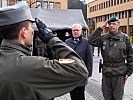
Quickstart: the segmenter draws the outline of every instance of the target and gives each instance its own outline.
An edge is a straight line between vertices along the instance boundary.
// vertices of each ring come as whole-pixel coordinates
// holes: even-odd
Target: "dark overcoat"
[[[73,37],[68,39],[65,41],[66,44],[70,46],[73,50],[75,50],[78,55],[82,58],[85,63],[89,73],[88,76],[91,77],[92,75],[93,61],[92,49],[90,44],[89,44],[87,39],[83,37],[80,37],[80,39],[78,43],[75,43]],[[84,85],[84,84],[85,83],[81,84]]]

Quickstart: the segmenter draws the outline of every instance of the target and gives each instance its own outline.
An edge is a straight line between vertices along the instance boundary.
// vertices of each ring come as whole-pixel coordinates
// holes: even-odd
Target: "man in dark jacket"
[[[86,38],[82,37],[82,26],[79,24],[73,24],[72,27],[72,37],[68,39],[65,41],[72,49],[76,51],[78,55],[82,58],[85,63],[89,73],[88,76],[89,77],[91,77],[92,73],[93,60],[92,49]],[[82,80],[80,86],[76,88],[70,92],[71,100],[85,100],[85,96],[84,93],[85,89],[85,85],[86,85],[88,80],[84,80],[83,82]]]
[[[39,31],[38,36],[44,43],[46,43],[52,47],[55,51],[55,59],[50,60],[47,58],[36,56],[31,56],[31,51],[30,47],[32,44],[33,31],[32,24],[33,20],[28,5],[24,1],[12,6],[7,7],[3,8],[0,8],[0,35],[1,33],[3,39],[1,44],[0,51],[0,100],[48,100],[53,98],[64,94],[70,91],[79,85],[81,80],[83,80],[87,78],[88,77],[88,73],[84,63],[80,57],[68,46],[58,38],[53,35],[52,31],[49,30],[40,20],[36,19],[35,21]],[[67,59],[62,59],[65,58]]]
[[[132,74],[133,70],[133,51],[129,38],[126,34],[119,31],[120,23],[119,19],[117,17],[113,16],[101,26],[96,29],[90,36],[89,39],[89,43],[93,45],[94,46],[101,47],[101,52],[103,59],[103,63],[102,72],[103,76],[102,83],[102,90],[105,100],[122,100],[123,95],[124,91],[124,85],[128,77]],[[106,34],[101,34],[103,30],[107,27],[107,23],[108,24],[109,32],[105,33]]]

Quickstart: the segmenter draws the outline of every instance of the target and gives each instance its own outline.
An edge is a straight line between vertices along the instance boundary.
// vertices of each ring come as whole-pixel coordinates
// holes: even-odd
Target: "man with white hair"
[[[92,74],[93,60],[91,45],[89,44],[87,39],[82,36],[82,26],[79,24],[73,24],[72,27],[72,37],[68,39],[65,41],[73,50],[77,52],[77,53],[83,60],[84,61],[89,73],[88,76],[88,78],[91,77]],[[82,82],[81,80],[80,86],[76,87],[75,89],[70,92],[71,100],[85,100],[85,97],[84,93],[85,89],[85,85],[86,85],[88,80],[83,80]]]

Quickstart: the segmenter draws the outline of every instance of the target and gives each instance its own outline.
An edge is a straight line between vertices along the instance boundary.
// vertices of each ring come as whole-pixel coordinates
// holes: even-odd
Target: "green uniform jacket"
[[[0,50],[0,100],[47,100],[57,96],[59,96],[70,91],[79,85],[80,81],[88,77],[88,72],[85,66],[85,65],[79,56],[68,46],[63,42],[56,37],[55,37],[50,40],[48,44],[52,46],[55,51],[56,57],[56,59],[63,58],[70,58],[75,60],[75,62],[71,63],[61,63],[60,64],[58,60],[49,60],[48,58],[33,56],[30,55],[30,49],[22,45],[15,41],[9,40],[3,40]]]
[[[132,74],[133,70],[133,50],[129,39],[127,35],[121,32],[116,33],[115,37],[108,33],[102,34],[101,35],[102,29],[100,27],[98,28],[90,35],[89,39],[89,43],[93,45],[94,46],[102,47],[101,48],[101,52],[103,59],[103,65],[102,72],[104,75],[111,76],[128,75],[130,76]]]

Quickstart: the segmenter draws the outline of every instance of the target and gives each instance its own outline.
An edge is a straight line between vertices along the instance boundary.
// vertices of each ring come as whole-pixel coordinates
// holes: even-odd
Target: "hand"
[[[108,22],[108,20],[106,20],[102,26],[99,27],[104,30],[107,26]]]
[[[128,78],[128,75],[126,75],[124,79],[124,81],[125,83]]]
[[[54,37],[54,36],[53,32],[49,29],[47,27],[44,23],[41,22],[43,21],[38,20],[40,19],[35,18],[35,22],[37,27],[39,31],[39,33],[37,33],[38,37],[45,43],[49,43],[47,42]]]

